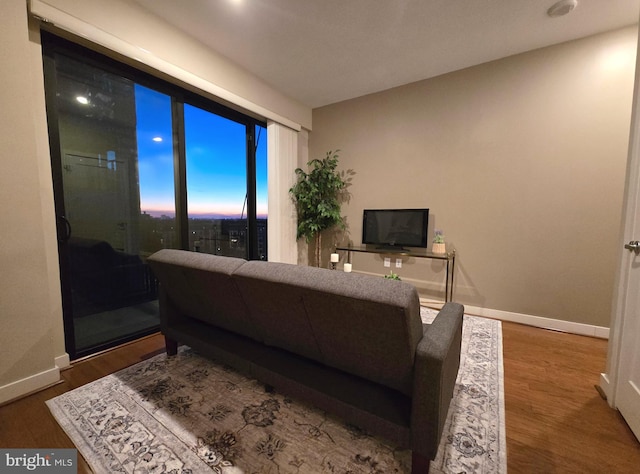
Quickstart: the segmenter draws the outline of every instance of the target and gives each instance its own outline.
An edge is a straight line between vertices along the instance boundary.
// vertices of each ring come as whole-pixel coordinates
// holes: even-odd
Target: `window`
[[[46,95],[58,231],[67,345],[70,354],[80,355],[155,329],[158,325],[156,290],[145,259],[161,248],[175,248],[250,259],[267,259],[266,229],[266,125],[262,122],[43,31]],[[137,312],[143,315],[138,325],[130,315]]]

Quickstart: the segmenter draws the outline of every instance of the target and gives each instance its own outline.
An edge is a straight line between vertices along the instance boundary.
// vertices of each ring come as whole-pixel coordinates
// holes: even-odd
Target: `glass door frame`
[[[259,254],[257,216],[257,169],[256,162],[257,156],[256,127],[261,126],[266,131],[267,124],[263,122],[189,92],[184,92],[178,99],[177,95],[173,104],[174,109],[174,163],[175,169],[180,170],[176,174],[176,216],[180,216],[178,222],[182,250],[189,250],[189,228],[187,207],[186,148],[184,114],[184,105],[187,104],[244,125],[246,140],[246,151],[247,233],[246,254],[244,258],[248,260],[258,260],[262,258]]]
[[[67,242],[70,236],[68,222],[66,222],[63,186],[63,167],[59,129],[59,118],[55,101],[56,85],[55,54],[60,53],[110,73],[124,77],[138,84],[170,96],[172,100],[175,206],[178,247],[189,251],[189,230],[187,210],[186,161],[184,118],[184,104],[188,103],[242,124],[246,127],[247,135],[247,254],[246,259],[259,259],[256,200],[256,141],[255,132],[257,125],[266,129],[266,122],[239,112],[140,70],[49,32],[41,30],[46,104],[51,158],[54,200],[56,218],[65,341],[66,349],[72,360],[139,338],[146,334],[137,334],[85,350],[77,351],[73,318],[69,249]]]

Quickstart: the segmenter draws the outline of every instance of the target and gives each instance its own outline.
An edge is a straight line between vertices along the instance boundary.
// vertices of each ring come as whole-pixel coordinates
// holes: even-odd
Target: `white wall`
[[[134,60],[126,60],[135,66],[145,70],[160,72],[176,78],[186,87],[247,113],[251,113],[263,119],[269,119],[295,129],[311,127],[311,109],[276,90],[257,77],[236,65],[223,56],[194,40],[130,0],[81,0],[30,0],[31,10],[34,14],[46,19],[61,33],[70,32],[78,38],[83,37],[104,48],[101,52],[110,55],[114,52]]]
[[[41,70],[41,59],[34,55],[34,49],[29,40],[25,3],[21,0],[3,1],[0,34],[0,63],[2,67],[2,86],[0,90],[0,101],[3,111],[0,118],[0,269],[0,403],[58,380],[59,376],[56,359],[65,357],[62,336],[62,314],[59,285],[51,179],[48,151]]]
[[[59,380],[59,368],[68,365],[68,356],[65,351],[52,183],[45,110],[41,52],[38,21],[29,22],[26,2],[22,0],[3,0],[0,36],[1,84],[0,103],[4,112],[0,118],[0,192],[2,207],[0,214],[0,397],[1,403]],[[165,68],[161,77],[174,80],[166,74],[173,73],[180,76],[176,81],[193,80],[198,86],[191,88],[230,105],[228,101],[235,101],[234,107],[263,119],[278,121],[295,130],[310,126],[311,110],[287,97],[219,55],[203,47],[128,0],[110,0],[108,4],[100,0],[32,0],[39,10],[78,29],[77,33],[94,33],[100,40],[127,51],[138,49],[147,63],[135,63],[143,69],[158,71],[149,65]]]
[[[430,238],[434,228],[443,230],[449,247],[457,249],[455,299],[469,307],[495,310],[489,314],[497,317],[530,316],[545,325],[548,319],[606,328],[609,324],[619,233],[635,67],[637,28],[632,27],[514,56],[368,96],[314,109],[310,144],[310,157],[322,157],[327,150],[341,149],[339,169],[354,169],[351,200],[345,209],[352,241],[360,244],[363,208],[430,207]],[[442,297],[442,266],[422,259],[406,259],[398,274],[416,283],[427,297]],[[353,269],[388,274],[380,258],[357,254]]]

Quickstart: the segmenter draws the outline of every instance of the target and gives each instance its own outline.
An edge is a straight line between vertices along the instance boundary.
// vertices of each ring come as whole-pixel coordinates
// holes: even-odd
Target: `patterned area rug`
[[[410,454],[312,407],[272,391],[266,391],[264,385],[196,354],[185,347],[173,359],[160,355],[66,393],[47,402],[52,413],[96,473],[154,473],[197,474],[208,472],[224,474],[311,473],[410,473]],[[437,457],[431,464],[430,473],[506,473],[501,330],[501,322],[464,315],[462,360],[453,400]],[[430,322],[437,312],[422,308],[424,322]]]

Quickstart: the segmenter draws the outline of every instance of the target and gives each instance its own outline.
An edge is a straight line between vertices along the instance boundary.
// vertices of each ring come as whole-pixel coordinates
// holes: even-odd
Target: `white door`
[[[608,359],[607,373],[603,374],[601,386],[604,390],[611,406],[619,410],[636,436],[640,440],[640,242],[640,176],[640,62],[637,61],[632,122],[623,212],[623,237],[619,250],[620,257],[615,300],[614,299]]]
[[[618,369],[615,384],[614,405],[621,413],[638,439],[640,439],[640,241],[640,121],[637,108],[638,100],[636,96],[636,109],[634,116],[630,152],[630,163],[634,168],[628,170],[628,178],[625,212],[624,238],[626,242],[621,256],[618,296],[619,309],[618,313],[619,330]]]
[[[627,257],[629,261],[628,283],[626,287],[626,299],[623,329],[621,337],[619,367],[619,373],[616,388],[615,402],[617,407],[638,439],[640,439],[640,253],[632,249],[626,249],[631,253]],[[640,240],[640,219],[636,218],[636,224],[635,229],[638,236],[636,240]],[[640,248],[640,242],[629,242],[626,247]],[[640,212],[640,207],[636,207],[637,212]]]

